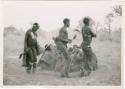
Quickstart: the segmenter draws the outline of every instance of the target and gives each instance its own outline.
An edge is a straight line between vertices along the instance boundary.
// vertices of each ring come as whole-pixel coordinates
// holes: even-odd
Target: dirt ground
[[[21,67],[21,60],[17,58],[19,57],[17,55],[13,56],[5,56],[4,59],[4,72],[3,81],[4,85],[101,85],[99,86],[106,85],[121,85],[121,47],[120,43],[107,41],[103,41],[105,42],[94,42],[92,46],[94,51],[98,58],[98,65],[99,65],[97,70],[92,72],[89,77],[80,77],[80,72],[74,72],[70,73],[70,77],[72,78],[62,78],[60,77],[60,73],[58,72],[53,71],[41,70],[38,68],[35,74],[26,74],[25,69],[24,67]]]

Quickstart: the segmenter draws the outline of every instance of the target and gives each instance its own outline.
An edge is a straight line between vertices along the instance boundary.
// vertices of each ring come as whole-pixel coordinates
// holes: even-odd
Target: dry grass
[[[99,40],[99,38],[93,40],[93,42],[92,46],[93,50],[97,56],[98,58],[98,63],[99,65],[98,70],[92,72],[90,76],[81,78],[82,77],[79,77],[80,72],[74,72],[70,73],[71,78],[67,79],[68,78],[60,78],[60,73],[58,72],[38,69],[36,73],[37,74],[33,74],[29,75],[25,73],[25,68],[21,67],[21,60],[18,59],[18,55],[23,49],[23,43],[24,35],[17,36],[13,35],[9,35],[8,37],[4,38],[4,77],[3,81],[4,85],[121,85],[121,44],[119,40],[120,38],[116,39],[121,35],[118,34],[114,34],[116,35],[112,38],[116,40]],[[103,37],[104,39],[104,36]]]

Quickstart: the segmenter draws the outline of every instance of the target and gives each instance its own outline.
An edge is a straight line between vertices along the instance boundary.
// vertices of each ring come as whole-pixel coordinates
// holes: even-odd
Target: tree
[[[110,12],[107,16],[106,14],[106,23],[108,26],[109,36],[111,33],[111,24],[113,21],[113,17],[115,16],[111,13]]]
[[[113,11],[116,16],[122,16],[122,9],[121,5],[116,5],[118,6],[113,7]]]
[[[95,25],[96,35],[98,31],[98,30],[101,25],[100,22],[97,22]]]

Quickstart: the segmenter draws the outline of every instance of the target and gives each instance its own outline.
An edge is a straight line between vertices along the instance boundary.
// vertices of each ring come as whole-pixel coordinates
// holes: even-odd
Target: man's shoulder
[[[62,26],[64,27],[61,27],[60,31],[66,31],[66,27]]]
[[[32,31],[32,29],[28,29],[26,32],[26,34],[30,34]]]

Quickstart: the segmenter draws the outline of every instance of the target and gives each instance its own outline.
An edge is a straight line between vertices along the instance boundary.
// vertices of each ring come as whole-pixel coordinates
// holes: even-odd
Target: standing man
[[[37,55],[39,55],[40,54],[39,49],[39,47],[37,41],[37,36],[36,32],[39,28],[40,27],[38,23],[34,23],[31,29],[28,30],[25,35],[24,48],[24,53],[26,54],[24,58],[26,58],[24,60],[26,61],[26,65],[27,69],[26,68],[27,73],[31,73],[31,69],[33,73],[34,73],[36,69]]]
[[[91,63],[93,59],[93,57],[92,59],[93,54],[91,46],[92,38],[97,36],[92,32],[92,30],[90,26],[90,19],[86,17],[83,19],[84,27],[82,29],[82,38],[83,36],[82,48],[84,55],[84,61],[81,63],[83,64],[81,70],[82,68],[81,72],[82,70],[81,75],[82,76],[88,76],[91,72],[91,68],[92,64]]]
[[[67,18],[66,17],[63,21],[64,25],[60,30],[59,32],[59,36],[55,38],[53,38],[56,44],[57,48],[60,52],[62,54],[63,54],[65,60],[64,61],[64,65],[61,75],[61,77],[65,77],[69,78],[69,74],[68,74],[70,67],[70,61],[71,61],[67,48],[67,43],[71,43],[71,41],[72,40],[68,39],[68,34],[67,30],[69,26],[70,28],[70,20]]]

